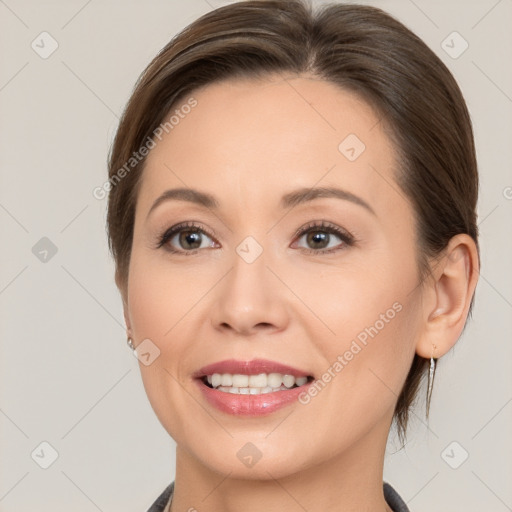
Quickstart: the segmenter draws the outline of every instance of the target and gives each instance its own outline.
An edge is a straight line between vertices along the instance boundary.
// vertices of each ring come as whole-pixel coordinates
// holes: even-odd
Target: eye
[[[167,250],[173,253],[179,253],[187,255],[195,254],[200,249],[207,247],[214,247],[215,243],[209,235],[207,230],[192,222],[187,222],[176,225],[168,229],[159,238],[157,249],[165,245]],[[178,245],[178,249],[174,248]]]
[[[354,244],[355,240],[352,235],[336,225],[327,222],[322,221],[318,222],[313,222],[302,228],[300,228],[296,234],[299,240],[305,237],[306,246],[298,246],[304,249],[306,253],[311,253],[322,254],[335,252],[341,250]],[[336,238],[342,242],[336,244]]]
[[[323,221],[315,221],[299,229],[294,236],[300,240],[304,237],[306,245],[298,245],[304,252],[314,254],[323,254],[330,253],[345,249],[355,243],[355,238],[345,230],[333,224]],[[201,249],[216,246],[216,242],[208,230],[193,222],[184,222],[171,227],[158,237],[157,249],[164,246],[167,251],[188,256],[195,254]],[[336,239],[342,241],[336,244]]]

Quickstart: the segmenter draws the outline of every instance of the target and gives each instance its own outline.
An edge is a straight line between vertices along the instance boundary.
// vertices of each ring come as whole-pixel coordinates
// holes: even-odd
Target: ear
[[[121,277],[117,270],[115,274],[115,279],[116,285],[120,292],[123,304],[123,310],[124,318],[126,326],[126,333],[127,337],[133,338],[133,333],[130,320],[128,306],[128,289],[127,284]]]
[[[423,302],[424,323],[422,333],[418,340],[416,347],[416,353],[423,358],[438,358],[444,355],[454,346],[463,331],[469,308],[479,276],[479,257],[477,248],[473,239],[468,234],[458,234],[451,239],[443,255],[433,266],[431,281],[425,285],[426,296]]]

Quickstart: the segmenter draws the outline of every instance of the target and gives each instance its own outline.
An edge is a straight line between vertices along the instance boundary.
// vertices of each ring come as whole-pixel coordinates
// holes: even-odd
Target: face
[[[395,182],[396,161],[393,148],[375,112],[356,95],[317,78],[295,77],[226,81],[208,86],[190,94],[197,102],[157,143],[147,158],[137,202],[125,313],[135,346],[145,341],[151,355],[139,364],[145,389],[158,419],[180,447],[205,468],[246,478],[282,477],[369,444],[385,443],[397,398],[414,355],[421,320],[413,210]],[[291,366],[310,378],[299,394],[282,406],[248,416],[241,402],[290,392],[278,391],[259,396],[240,395],[237,399],[243,410],[212,405],[194,374],[206,365],[230,359],[245,361],[264,359]],[[154,203],[165,191],[185,187],[214,197],[216,204],[205,205],[177,197]],[[261,460],[251,468],[241,463],[237,452],[249,442],[247,450],[261,453]],[[318,188],[342,190],[335,195],[290,195]],[[209,395],[223,392],[209,389]]]

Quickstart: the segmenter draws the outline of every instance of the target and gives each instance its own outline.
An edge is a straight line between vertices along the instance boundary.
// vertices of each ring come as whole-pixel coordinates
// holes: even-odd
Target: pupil
[[[328,240],[327,240],[329,235],[327,233],[323,232],[313,232],[315,233],[310,233],[310,235],[308,238],[308,242],[311,241],[316,242],[314,243],[320,242],[320,244],[323,248],[327,244]],[[322,242],[324,242],[324,245],[322,245]]]
[[[195,243],[199,245],[190,248],[198,248],[200,245],[200,235],[198,232],[190,231],[183,231],[181,234],[180,239],[180,243],[184,242],[189,245],[189,246],[194,244]],[[192,237],[192,241],[190,244],[189,241]]]

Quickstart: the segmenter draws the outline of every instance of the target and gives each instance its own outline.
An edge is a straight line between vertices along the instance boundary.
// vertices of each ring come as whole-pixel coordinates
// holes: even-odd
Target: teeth
[[[296,378],[295,381],[298,387],[306,383],[307,381],[307,377],[298,377],[300,378]]]
[[[231,386],[232,384],[232,375],[230,374],[222,374],[221,377],[221,385],[224,386]]]
[[[271,387],[277,388],[277,387],[281,386],[283,378],[282,378],[281,374],[277,373],[272,373],[267,376],[267,385]]]
[[[249,378],[249,386],[252,387],[260,387],[262,388],[267,386],[268,379],[266,374],[262,373],[263,374],[254,375],[250,375]]]
[[[307,376],[297,377],[297,378],[292,375],[276,373],[251,375],[235,374],[221,374],[215,373],[212,375],[207,375],[207,381],[212,387],[225,392],[240,394],[257,394],[289,389],[295,386],[303,386],[307,381]]]
[[[215,388],[221,385],[222,381],[222,377],[220,374],[216,373],[211,376],[211,382],[210,384]]]
[[[283,384],[288,388],[291,388],[295,383],[295,377],[291,375],[284,375],[282,379],[283,380]]]
[[[232,378],[232,386],[235,387],[247,387],[249,382],[249,376],[247,375],[235,374]]]
[[[216,390],[222,391],[227,393],[238,394],[249,394],[253,395],[264,394],[289,389],[285,386],[281,386],[278,388],[274,388],[267,386],[262,388],[244,387],[237,387],[219,386]]]

